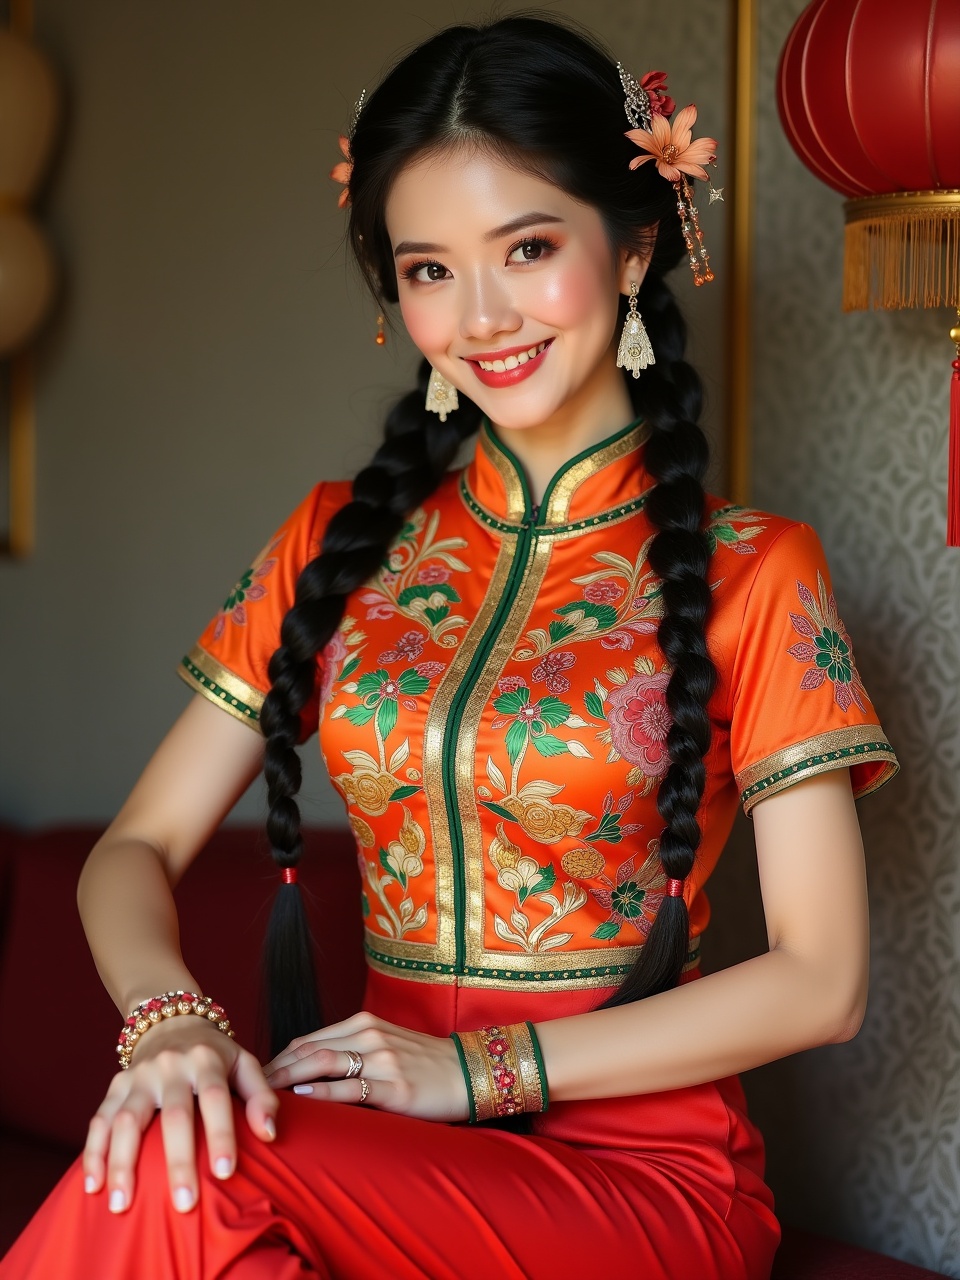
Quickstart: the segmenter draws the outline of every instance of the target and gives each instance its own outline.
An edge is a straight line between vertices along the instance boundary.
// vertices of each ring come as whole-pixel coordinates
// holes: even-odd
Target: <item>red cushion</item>
[[[1,900],[6,921],[0,957],[0,1020],[8,1049],[0,1058],[0,1127],[80,1149],[88,1123],[116,1069],[115,1045],[121,1019],[99,980],[83,934],[76,906],[76,885],[82,863],[100,833],[100,828],[72,828],[23,834],[17,840],[11,887]],[[255,1047],[260,945],[277,876],[256,829],[229,827],[218,832],[184,876],[177,890],[183,956],[205,989],[223,1003],[245,1044]],[[301,881],[306,892],[327,1019],[333,1021],[353,1013],[361,1004],[364,976],[359,878],[353,836],[348,830],[309,831]]]
[[[783,1239],[774,1264],[771,1280],[935,1280],[941,1274],[844,1243],[785,1226],[783,1230]]]

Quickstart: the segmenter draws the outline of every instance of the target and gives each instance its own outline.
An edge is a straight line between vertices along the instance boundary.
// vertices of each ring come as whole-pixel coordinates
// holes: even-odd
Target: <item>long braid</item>
[[[438,487],[464,439],[478,428],[480,415],[475,405],[461,396],[461,408],[443,421],[423,408],[430,365],[425,359],[420,366],[417,388],[400,399],[386,418],[384,442],[353,481],[352,498],[329,520],[320,553],[304,567],[296,583],[294,603],[283,618],[278,646],[268,666],[271,688],[263,704],[260,723],[266,740],[264,765],[269,807],[267,830],[273,858],[280,868],[296,867],[302,852],[301,816],[296,797],[302,781],[301,759],[296,749],[301,733],[301,714],[314,691],[317,655],[333,636],[343,616],[348,595],[375,574],[406,517]],[[302,897],[298,885],[284,882],[277,891],[267,930],[264,954],[265,986],[270,995],[269,1021],[271,1054],[276,1054],[294,1037],[305,1034],[321,1024],[310,936]]]
[[[656,792],[658,812],[666,825],[661,833],[659,853],[666,876],[683,880],[691,872],[702,835],[697,814],[706,783],[705,756],[710,747],[711,731],[707,707],[716,685],[717,672],[706,647],[706,624],[712,600],[707,575],[711,552],[703,526],[705,499],[703,481],[709,461],[708,443],[698,422],[702,404],[702,385],[694,369],[684,359],[686,326],[670,290],[661,277],[651,272],[645,277],[638,300],[657,359],[631,388],[637,409],[653,428],[645,446],[645,466],[657,482],[647,499],[646,514],[658,532],[650,544],[649,563],[661,581],[664,611],[657,633],[658,644],[673,671],[665,692],[672,723],[666,742],[671,763]],[[677,985],[687,956],[689,916],[683,897],[664,897],[639,958],[605,1007],[628,1003]]]

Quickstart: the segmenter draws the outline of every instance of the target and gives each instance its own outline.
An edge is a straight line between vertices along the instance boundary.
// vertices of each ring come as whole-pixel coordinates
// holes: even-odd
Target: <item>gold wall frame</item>
[[[748,506],[751,483],[751,452],[754,277],[754,231],[759,0],[731,0],[732,21],[729,113],[732,144],[732,178],[728,206],[728,243],[730,275],[727,303],[725,406],[726,442],[726,491],[731,500]]]

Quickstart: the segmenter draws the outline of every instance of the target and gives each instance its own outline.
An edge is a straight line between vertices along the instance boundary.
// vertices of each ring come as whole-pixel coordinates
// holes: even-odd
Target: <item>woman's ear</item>
[[[631,283],[641,284],[645,276],[651,262],[656,235],[656,225],[650,229],[649,246],[642,253],[632,249],[621,248],[618,255],[618,286],[619,292],[629,296]]]

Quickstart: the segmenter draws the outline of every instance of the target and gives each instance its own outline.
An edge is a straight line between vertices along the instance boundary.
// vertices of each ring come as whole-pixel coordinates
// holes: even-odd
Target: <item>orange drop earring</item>
[[[375,340],[378,345],[383,346],[386,342],[386,335],[384,327],[385,322],[385,318],[383,314],[378,314],[377,321],[378,327]]]

